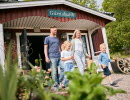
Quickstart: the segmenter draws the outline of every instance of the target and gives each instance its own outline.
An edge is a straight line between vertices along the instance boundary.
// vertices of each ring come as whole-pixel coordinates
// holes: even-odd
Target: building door
[[[86,52],[90,55],[89,43],[88,42],[87,33],[80,33],[83,35],[81,37],[84,45],[85,47]],[[73,33],[68,33],[67,36],[67,40],[70,41],[72,40],[72,37]]]
[[[29,50],[28,55],[29,53],[29,59],[30,63],[31,63],[35,66],[40,66],[40,61],[41,59],[42,67],[42,68],[46,70],[48,66],[45,61],[44,50],[44,40],[46,36],[45,35],[43,36],[27,36],[28,40]]]
[[[29,60],[31,64],[32,63],[35,67],[35,62],[38,58],[39,60],[39,55],[41,55],[42,63],[42,67],[43,69],[47,69],[48,66],[49,68],[49,64],[46,64],[45,60],[44,51],[44,41],[45,37],[49,35],[49,33],[27,33],[27,38],[26,36],[27,40],[27,48],[26,48],[28,52],[28,62]],[[17,48],[18,60],[18,64],[21,69],[23,66],[21,50],[22,49],[21,47],[22,43],[21,41],[23,37],[20,37],[23,35],[20,33],[16,33],[17,41]],[[30,70],[30,67],[29,68]]]

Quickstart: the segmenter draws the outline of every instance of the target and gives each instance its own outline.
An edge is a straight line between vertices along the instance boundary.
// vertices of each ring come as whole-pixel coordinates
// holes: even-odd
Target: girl
[[[86,57],[90,58],[85,49],[81,38],[81,34],[80,30],[76,29],[74,32],[73,36],[72,37],[72,48],[71,49],[74,56],[74,59],[77,65],[79,70],[82,75],[84,74],[85,64],[85,59]]]
[[[70,49],[71,47],[71,43],[69,41],[65,41],[62,45],[62,49],[63,51],[61,53],[61,61],[65,62],[64,63],[64,73],[68,71],[72,71],[74,68],[73,60],[74,58]],[[66,77],[66,75],[64,76],[63,85],[61,85],[66,87],[69,81]]]

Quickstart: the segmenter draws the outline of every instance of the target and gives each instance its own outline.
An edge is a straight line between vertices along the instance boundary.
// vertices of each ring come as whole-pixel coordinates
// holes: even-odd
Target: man
[[[50,63],[50,66],[52,70],[52,74],[51,74],[53,79],[55,82],[54,87],[58,87],[59,80],[58,77],[58,68],[60,61],[60,44],[59,40],[56,36],[57,32],[57,28],[54,26],[52,27],[50,27],[50,36],[46,37],[44,43],[44,49],[45,59],[47,63]]]

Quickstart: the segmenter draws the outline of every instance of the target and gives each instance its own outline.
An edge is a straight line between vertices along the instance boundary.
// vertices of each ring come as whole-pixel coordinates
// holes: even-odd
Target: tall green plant
[[[37,99],[40,100],[38,99],[43,100],[51,100],[51,97],[49,91],[53,83],[53,80],[49,77],[50,71],[46,72],[45,70],[42,70],[42,66],[41,59],[39,60],[40,72],[38,68],[37,70],[37,67],[35,67],[30,63],[28,61],[28,63],[32,69],[25,75],[21,75],[18,80],[19,84],[18,85],[19,89],[18,90],[23,90],[23,92],[25,96],[21,98],[23,98],[25,100],[32,99],[32,98],[34,99],[35,98],[37,100]],[[18,93],[20,94],[21,91]]]
[[[95,64],[92,64],[91,67],[87,73],[86,71],[84,75],[81,75],[78,70],[74,70],[76,71],[66,73],[69,80],[70,80],[69,87],[69,93],[70,95],[67,100],[106,100],[107,96],[112,95],[114,95],[118,93],[125,93],[125,91],[118,89],[116,90],[110,87],[104,86],[101,84],[103,79],[101,74],[99,72],[98,75],[95,71],[96,67],[97,68]]]
[[[16,59],[13,63],[11,57],[12,52],[11,54],[11,43],[10,43],[7,55],[6,56],[4,69],[4,71],[2,67],[3,67],[0,63],[0,100],[15,100],[16,98],[15,93],[16,95],[17,81],[17,68],[18,64]]]

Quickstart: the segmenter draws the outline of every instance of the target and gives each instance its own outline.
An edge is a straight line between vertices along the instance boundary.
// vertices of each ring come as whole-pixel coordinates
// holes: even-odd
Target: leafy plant
[[[104,86],[101,84],[103,79],[101,73],[95,73],[95,69],[97,68],[95,64],[91,64],[91,67],[87,73],[86,71],[84,75],[81,75],[78,70],[76,70],[72,72],[68,72],[66,73],[69,80],[70,80],[69,87],[69,93],[70,95],[67,100],[106,100],[107,96],[112,95],[114,95],[118,93],[125,93],[125,91],[118,89],[116,90],[110,87]]]
[[[11,45],[12,47],[11,42],[8,49],[8,52],[6,56],[4,68],[4,71],[2,67],[3,67],[0,63],[0,100],[15,100],[16,98],[15,93],[16,95],[17,83],[17,67],[18,65],[17,60],[16,60],[12,62],[11,55],[12,54],[11,49]]]
[[[50,89],[53,83],[53,81],[50,77],[49,75],[51,71],[49,68],[48,72],[44,71],[41,66],[42,66],[40,61],[40,71],[38,71],[39,69],[37,71],[37,67],[35,68],[30,62],[29,64],[31,67],[32,68],[31,71],[30,71],[25,75],[21,75],[19,78],[18,83],[19,81],[19,87],[18,85],[19,89],[17,90],[23,90],[23,92],[25,96],[21,98],[23,98],[25,100],[27,100],[31,98],[35,98],[37,99],[39,98],[41,100],[51,100],[51,98],[48,92],[49,92]]]

